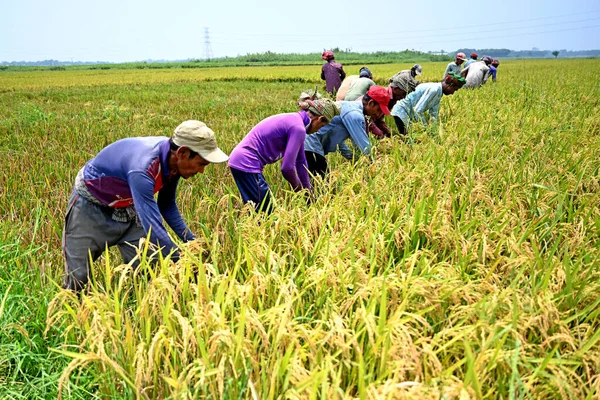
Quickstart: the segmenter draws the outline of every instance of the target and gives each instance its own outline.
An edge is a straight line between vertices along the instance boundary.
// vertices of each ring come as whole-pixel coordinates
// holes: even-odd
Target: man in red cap
[[[494,59],[489,67],[490,69],[488,73],[488,76],[491,77],[493,82],[496,82],[497,70],[497,69],[499,65],[499,61],[496,59]]]
[[[326,51],[322,53],[322,59],[327,62],[322,66],[321,79],[326,81],[326,91],[332,94],[338,91],[340,87],[342,82],[345,78],[346,74],[341,64],[334,61],[334,53],[331,51]]]
[[[471,52],[470,58],[471,59],[467,60],[464,66],[464,68],[466,68],[471,64],[475,62],[477,62],[478,54],[473,52],[472,54]]]
[[[350,160],[354,159],[357,154],[370,155],[371,143],[367,134],[365,116],[377,119],[390,114],[388,106],[390,96],[386,88],[379,86],[371,86],[367,92],[360,101],[342,101],[340,115],[333,118],[329,124],[321,128],[317,133],[307,136],[304,143],[305,153],[309,171],[314,175],[324,176],[327,171],[326,155],[332,152],[339,151],[341,155]],[[344,142],[350,138],[357,152],[352,151]]]
[[[451,72],[453,72],[457,74],[460,74],[462,70],[462,65],[466,60],[466,56],[464,53],[460,52],[456,54],[455,62],[452,62],[448,64],[444,74],[444,77],[450,73]]]

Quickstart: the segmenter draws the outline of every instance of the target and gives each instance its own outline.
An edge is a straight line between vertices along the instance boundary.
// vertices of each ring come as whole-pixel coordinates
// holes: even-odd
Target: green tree
[[[553,51],[552,53],[555,57],[556,59],[559,54],[559,51]]]

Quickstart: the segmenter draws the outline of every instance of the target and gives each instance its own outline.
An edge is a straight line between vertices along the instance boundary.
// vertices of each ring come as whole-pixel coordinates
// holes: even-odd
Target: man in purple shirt
[[[240,143],[233,150],[228,164],[241,195],[244,203],[253,203],[257,211],[272,212],[272,207],[270,191],[262,173],[265,165],[274,163],[282,159],[281,170],[282,174],[295,191],[310,189],[310,183],[304,149],[304,142],[306,135],[316,132],[322,127],[328,124],[339,112],[338,106],[332,101],[328,99],[309,100],[299,103],[301,111],[292,113],[280,114],[269,117],[258,123]]]
[[[491,77],[493,82],[496,82],[497,70],[497,69],[499,65],[499,61],[496,59],[494,59],[491,64],[490,67],[490,69],[487,75]]]
[[[181,240],[186,242],[195,238],[183,220],[175,202],[176,189],[180,178],[187,179],[199,173],[203,173],[206,166],[212,163],[221,163],[228,160],[228,156],[218,148],[214,133],[202,121],[185,121],[176,128],[173,137],[142,137],[122,139],[104,148],[79,171],[67,210],[63,235],[66,276],[62,287],[76,291],[83,289],[89,280],[90,262],[96,260],[108,246],[118,245],[125,264],[135,260],[140,239],[149,236],[152,244],[158,246],[164,256],[171,254],[171,259],[177,260],[179,256],[176,246],[169,237],[162,222],[163,218]]]
[[[333,94],[338,91],[340,87],[342,82],[345,78],[346,74],[341,64],[334,61],[334,53],[331,51],[326,51],[322,53],[322,58],[327,62],[322,66],[321,79],[326,81],[326,91]]]

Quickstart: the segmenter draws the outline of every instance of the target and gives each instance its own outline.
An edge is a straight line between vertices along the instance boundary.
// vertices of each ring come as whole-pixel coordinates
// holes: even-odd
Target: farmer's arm
[[[484,85],[487,81],[489,77],[489,66],[488,69],[484,71],[483,79],[483,83]]]
[[[438,117],[439,113],[439,109],[440,103],[441,98],[436,101],[433,101],[431,105],[430,104],[429,114],[432,120],[432,121],[436,121]]]
[[[303,188],[310,189],[311,187],[310,183],[310,179],[308,171],[308,166],[304,149],[303,145],[298,154],[296,162],[296,170],[302,186]]]
[[[164,185],[158,193],[157,203],[163,218],[180,239],[185,242],[192,240],[196,238],[185,223],[181,215],[175,200],[176,200],[176,190],[179,182],[179,178],[177,178],[172,181]]]
[[[359,149],[364,155],[369,155],[371,150],[371,143],[367,135],[365,119],[361,112],[356,111],[352,111],[341,116],[342,121],[349,133],[351,139],[355,147]]]
[[[288,140],[282,160],[281,171],[283,176],[291,185],[294,190],[298,191],[305,187],[299,178],[296,168],[296,164],[300,150],[303,149],[303,145],[306,135],[303,127],[292,127],[290,131]]]
[[[157,203],[154,198],[154,189],[155,181],[144,171],[131,171],[128,175],[127,180],[130,187],[136,211],[142,225],[146,233],[150,232],[150,241],[162,248],[161,251],[164,256],[168,255],[172,250],[177,248],[169,237],[167,232],[162,222],[161,214]],[[178,258],[177,251],[173,257]]]
[[[354,154],[352,150],[347,146],[345,142],[343,142],[338,145],[338,150],[343,157],[349,160],[353,160],[354,156]]]
[[[427,126],[427,122],[424,113],[429,110],[435,105],[434,100],[434,94],[431,89],[427,89],[414,107],[414,112],[417,120]]]

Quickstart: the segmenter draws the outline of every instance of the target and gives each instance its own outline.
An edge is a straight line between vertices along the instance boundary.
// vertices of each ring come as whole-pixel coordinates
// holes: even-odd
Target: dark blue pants
[[[270,189],[263,176],[261,173],[249,173],[230,167],[230,169],[236,184],[241,194],[243,202],[246,203],[252,202],[257,212],[263,211],[269,214],[271,213],[273,208]]]

